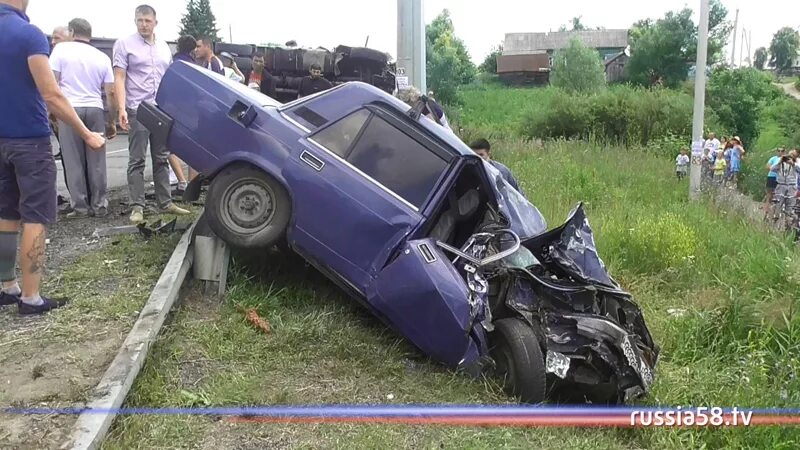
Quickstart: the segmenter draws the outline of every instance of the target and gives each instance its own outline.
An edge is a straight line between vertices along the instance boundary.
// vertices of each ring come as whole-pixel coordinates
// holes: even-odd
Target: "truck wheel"
[[[248,164],[233,164],[220,172],[213,180],[209,188],[206,204],[209,225],[216,235],[232,246],[243,248],[266,248],[274,245],[283,238],[291,216],[291,204],[289,196],[284,187],[268,174]]]
[[[496,364],[496,375],[504,378],[504,389],[508,394],[519,398],[524,403],[540,403],[545,400],[546,386],[546,376],[542,352],[534,330],[525,322],[516,318],[500,319],[494,323],[495,327],[493,334],[491,355]]]

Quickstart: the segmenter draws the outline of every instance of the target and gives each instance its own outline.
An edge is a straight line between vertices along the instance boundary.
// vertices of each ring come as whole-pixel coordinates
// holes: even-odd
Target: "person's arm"
[[[128,53],[122,40],[118,40],[114,43],[112,64],[114,80],[114,97],[116,101],[117,118],[123,130],[129,131],[129,126],[126,108],[126,83],[128,63]]]
[[[89,146],[96,149],[102,147],[106,140],[98,133],[91,132],[80,119],[74,109],[59,88],[54,75],[50,67],[47,56],[43,54],[35,54],[28,57],[28,66],[38,90],[47,104],[48,110],[52,112],[57,118],[63,121],[73,128]]]

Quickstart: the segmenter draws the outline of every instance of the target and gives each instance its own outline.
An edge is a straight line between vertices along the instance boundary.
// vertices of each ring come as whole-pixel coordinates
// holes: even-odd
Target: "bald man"
[[[54,47],[59,43],[70,40],[68,29],[66,26],[58,26],[53,30],[51,38],[51,46]]]

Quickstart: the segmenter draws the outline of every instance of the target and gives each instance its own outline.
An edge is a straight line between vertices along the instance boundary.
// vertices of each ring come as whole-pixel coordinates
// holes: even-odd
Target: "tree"
[[[444,103],[452,104],[458,102],[457,93],[458,86],[469,83],[473,80],[476,74],[476,68],[471,59],[463,41],[456,37],[449,11],[446,9],[426,27],[427,83],[436,93],[436,98]]]
[[[181,19],[181,24],[180,35],[190,35],[196,37],[205,36],[211,38],[215,41],[219,41],[219,30],[216,26],[216,20],[210,6],[209,0],[189,0],[187,4],[187,11]]]
[[[707,88],[706,103],[716,114],[720,123],[727,129],[733,131],[742,138],[746,146],[751,146],[759,134],[758,119],[763,106],[780,98],[781,93],[772,83],[771,77],[767,74],[754,68],[743,68],[732,70],[725,67],[714,72],[709,79]]]
[[[564,89],[569,92],[593,92],[603,87],[606,81],[604,68],[597,51],[588,47],[578,38],[574,37],[569,42],[567,48],[556,51],[553,58],[553,64],[550,76],[550,84]]]
[[[483,62],[478,68],[479,72],[493,74],[497,73],[497,57],[501,55],[503,50],[503,45],[501,44],[492,49]]]
[[[770,61],[778,71],[784,71],[792,67],[793,62],[797,58],[800,47],[800,34],[795,30],[790,27],[783,27],[775,33],[771,43],[769,51],[772,57]]]
[[[571,21],[572,23],[572,31],[583,31],[588,29],[582,24],[581,20],[582,16],[576,16],[578,17],[573,17]]]
[[[631,49],[631,58],[626,68],[629,80],[636,84],[645,85],[663,84],[672,87],[677,86],[687,78],[689,65],[696,60],[696,53],[698,30],[692,19],[693,11],[687,7],[679,11],[668,12],[664,17],[655,21],[649,19],[637,21],[628,33]],[[726,21],[727,9],[717,0],[711,0],[709,16],[708,60],[711,65],[719,61],[731,30],[730,23]]]
[[[753,66],[759,70],[764,70],[765,65],[769,58],[768,50],[764,47],[760,47],[755,50],[754,57],[754,62]]]

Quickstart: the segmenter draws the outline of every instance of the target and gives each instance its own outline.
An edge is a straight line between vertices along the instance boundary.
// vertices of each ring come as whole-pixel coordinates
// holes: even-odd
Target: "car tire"
[[[268,248],[285,238],[285,232],[291,216],[291,200],[285,188],[271,176],[251,165],[238,163],[227,167],[215,176],[209,188],[206,204],[209,225],[216,235],[233,247],[244,248]]]
[[[508,394],[518,398],[525,403],[540,403],[545,400],[546,390],[546,375],[544,361],[541,348],[535,332],[530,325],[518,318],[508,318],[494,322],[495,329],[491,337],[492,344],[491,355],[496,364],[495,374],[504,379],[504,389]]]

